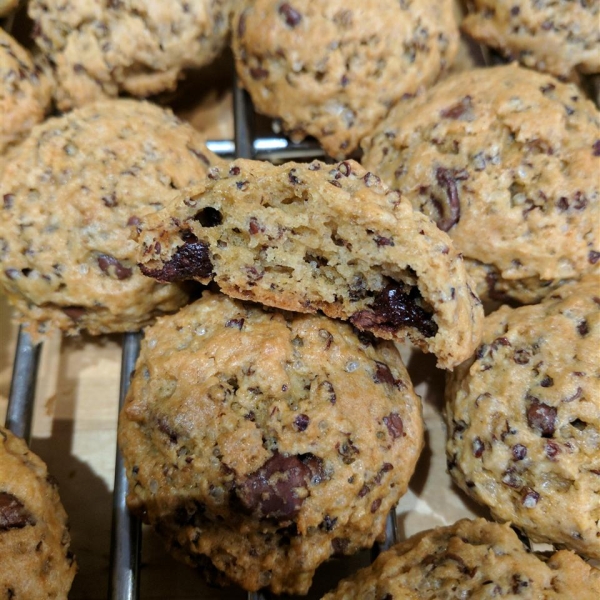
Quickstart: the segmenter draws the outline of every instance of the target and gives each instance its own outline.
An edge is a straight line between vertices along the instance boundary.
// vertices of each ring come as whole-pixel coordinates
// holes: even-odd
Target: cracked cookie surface
[[[225,46],[229,32],[229,18],[232,0],[121,0],[117,1],[95,0],[31,0],[28,4],[28,13],[35,23],[33,34],[37,44],[53,63],[57,81],[56,100],[60,109],[64,110],[124,93],[143,98],[167,90],[173,90],[184,69],[197,68],[210,63]]]
[[[137,248],[130,235],[143,216],[162,207],[162,202],[178,190],[202,180],[209,167],[220,161],[205,148],[203,137],[189,125],[181,122],[169,111],[147,103],[133,100],[108,100],[79,109],[36,126],[29,137],[9,156],[0,185],[0,284],[34,338],[56,328],[72,333],[85,329],[94,334],[136,330],[150,322],[155,314],[175,310],[187,301],[187,294],[180,286],[159,284],[143,276],[136,267]]]
[[[573,78],[577,72],[589,74],[600,72],[600,2],[593,0],[576,1],[572,0],[474,0],[474,10],[462,23],[462,29],[476,40],[499,50],[508,60],[518,60],[525,66],[550,73],[563,78]]]
[[[51,81],[39,66],[35,64],[28,51],[0,27],[0,112],[2,116],[0,120],[0,156],[4,153],[9,146],[22,140],[29,132],[34,125],[42,121],[50,106],[52,91]]]
[[[462,489],[479,502],[488,505],[496,519],[513,522],[533,539],[563,545],[589,557],[600,558],[600,366],[598,362],[600,343],[600,275],[596,272],[577,283],[568,284],[551,293],[541,304],[513,309],[505,307],[485,318],[483,342],[474,357],[454,371],[448,380],[446,394],[448,436],[447,455],[450,474]]]
[[[66,600],[77,568],[74,558],[69,549],[70,539],[66,514],[59,498],[56,484],[47,471],[47,467],[39,457],[29,450],[25,442],[0,426],[0,598],[31,600]]]
[[[174,554],[192,566],[214,572],[215,568],[249,591],[267,587],[277,593],[307,593],[316,567],[335,553],[348,555],[371,545],[383,532],[387,513],[406,490],[424,441],[421,405],[394,344],[357,332],[350,325],[321,316],[268,310],[221,295],[205,292],[202,298],[173,315],[160,318],[146,333],[119,426],[119,440],[129,480],[129,507],[144,514]]]
[[[360,571],[354,576],[340,583],[336,590],[324,596],[323,600],[383,600],[387,599],[420,600],[447,600],[461,598],[521,598],[525,600],[558,600],[575,597],[581,600],[595,600],[600,593],[600,571],[590,566],[574,553],[563,550],[546,556],[528,551],[510,527],[478,519],[472,521],[464,519],[451,526],[441,527],[420,533],[386,551],[369,567]]]
[[[448,233],[462,253],[482,299],[502,300],[509,299],[524,303],[537,302],[552,289],[593,269],[600,255],[600,112],[574,85],[561,83],[551,76],[537,73],[514,65],[462,72],[445,80],[414,101],[413,107],[398,114],[392,112],[365,146],[364,166],[377,172],[389,186],[400,191],[413,205],[436,221],[439,227]]]
[[[213,279],[225,294],[300,313],[321,310],[328,316],[351,321],[357,328],[399,341],[407,337],[421,348],[436,355],[440,366],[448,369],[468,358],[478,344],[483,312],[478,298],[472,293],[462,260],[449,239],[434,223],[353,160],[331,166],[317,161],[309,164],[289,163],[279,166],[257,161],[237,160],[225,168],[211,170],[204,184],[181,194],[160,213],[143,220],[139,231],[141,271],[164,282],[193,279],[206,283]]]
[[[233,45],[239,77],[260,112],[280,119],[292,138],[298,140],[308,135],[315,136],[330,155],[340,159],[351,154],[363,136],[371,132],[393,105],[407,95],[415,94],[422,86],[431,85],[452,62],[457,49],[458,33],[450,0],[415,1],[379,0],[332,0],[328,2],[260,0],[254,2],[242,2],[236,10],[232,25]]]

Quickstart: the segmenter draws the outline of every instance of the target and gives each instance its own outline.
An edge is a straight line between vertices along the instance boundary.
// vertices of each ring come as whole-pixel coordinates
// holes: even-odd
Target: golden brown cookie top
[[[177,190],[199,182],[212,164],[219,164],[219,159],[206,149],[203,137],[189,125],[181,122],[169,111],[147,103],[130,100],[110,100],[88,106],[49,120],[35,128],[28,139],[10,156],[0,183],[1,212],[0,229],[0,283],[34,335],[42,334],[49,328],[59,328],[72,333],[85,329],[96,334],[112,331],[135,330],[150,321],[155,313],[176,310],[188,297],[182,290],[174,286],[157,285],[141,275],[135,266],[136,244],[129,238],[142,217],[159,209]]]
[[[30,451],[24,441],[15,437],[10,431],[0,428],[0,589],[9,598],[23,598],[29,600],[66,599],[76,572],[76,566],[73,555],[69,549],[70,539],[67,524],[67,516],[60,501],[55,483],[42,460]]]
[[[447,450],[450,474],[468,494],[489,507],[496,518],[513,522],[535,540],[561,544],[587,556],[600,558],[600,531],[598,523],[600,484],[600,456],[598,452],[600,425],[600,274],[596,272],[575,283],[568,284],[551,293],[541,304],[513,309],[504,307],[485,318],[483,342],[473,358],[462,365],[449,376],[446,393],[449,440]]]
[[[395,0],[332,0],[328,2],[260,0],[253,2],[241,2],[236,10],[232,26],[237,71],[244,86],[251,94],[254,104],[260,112],[280,119],[293,138],[301,139],[307,135],[315,136],[331,156],[342,158],[355,151],[361,138],[370,133],[392,106],[404,96],[416,93],[420,87],[431,84],[452,62],[456,52],[458,36],[450,0],[399,2]]]
[[[17,142],[24,138],[33,126],[43,120],[44,116],[50,105],[52,90],[52,86],[50,80],[40,67],[36,65],[27,50],[20,46],[21,45],[0,27],[0,116],[0,155],[4,153],[8,146]]]
[[[289,163],[279,166],[259,161],[237,160],[224,169],[212,170],[204,183],[179,195],[160,213],[143,220],[140,234],[142,271],[162,281],[193,279],[206,283],[213,279],[225,294],[303,313],[323,310],[328,316],[350,320],[358,329],[371,331],[382,338],[400,340],[407,338],[438,357],[438,364],[446,369],[460,363],[472,353],[479,341],[482,312],[479,299],[474,295],[461,258],[448,236],[400,195],[383,185],[378,177],[351,160],[330,166],[317,160],[309,164]]]
[[[509,59],[520,61],[523,65],[564,78],[576,78],[578,73],[600,73],[600,3],[596,0],[584,0],[577,2],[570,0],[537,1],[525,0],[474,0],[474,12],[466,17],[462,25],[463,30],[478,41],[497,49]]]
[[[28,5],[29,16],[35,21],[34,38],[43,53],[49,56],[54,66],[57,83],[56,100],[60,109],[64,110],[124,93],[143,97],[174,89],[184,69],[201,67],[211,62],[224,47],[229,31],[230,0],[121,0],[114,2],[99,0],[32,0]]]
[[[482,297],[501,293],[523,302],[537,301],[551,288],[590,271],[600,256],[600,113],[575,86],[562,83],[550,76],[511,65],[460,73],[440,83],[414,102],[411,109],[391,113],[365,147],[364,166],[376,171],[388,185],[399,190],[415,207],[432,217],[441,229],[447,231],[467,260]]]
[[[555,600],[578,597],[582,600],[595,600],[600,592],[600,572],[587,564],[573,552],[559,551],[548,557],[527,551],[511,527],[477,519],[472,521],[464,519],[451,526],[441,527],[420,533],[397,545],[381,555],[373,564],[340,584],[335,590],[324,596],[322,600],[379,600],[383,598],[398,598],[414,600],[432,600],[442,598],[513,598]]]
[[[202,533],[200,542],[187,545],[187,554],[205,553],[219,567],[223,544],[231,541],[230,558],[222,568],[228,576],[250,590],[267,584],[275,591],[306,593],[316,566],[335,552],[348,553],[370,546],[382,530],[388,510],[406,490],[424,440],[420,403],[394,344],[359,333],[349,325],[320,316],[268,310],[221,295],[204,293],[201,299],[147,329],[120,424],[119,439],[130,479],[129,505],[144,512],[163,535],[184,504],[190,511],[186,520],[178,519],[180,534],[172,533],[178,539],[195,539],[194,526]],[[250,557],[243,554],[249,539],[254,549]]]

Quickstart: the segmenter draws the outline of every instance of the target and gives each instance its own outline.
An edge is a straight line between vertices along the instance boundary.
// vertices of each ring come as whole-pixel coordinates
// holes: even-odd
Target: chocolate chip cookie
[[[393,105],[405,96],[416,93],[421,86],[430,85],[452,62],[457,49],[458,32],[450,0],[437,0],[410,2],[391,0],[331,0],[327,2],[258,0],[240,2],[233,19],[232,32],[237,71],[243,85],[249,92],[257,111],[279,119],[294,140],[300,140],[307,135],[315,136],[330,155],[340,159],[352,153],[363,136],[371,132]]]
[[[155,314],[173,311],[186,302],[189,296],[180,286],[160,284],[143,276],[136,267],[137,246],[130,236],[142,217],[161,208],[166,200],[178,190],[201,181],[210,166],[220,161],[205,148],[203,137],[189,125],[182,123],[171,112],[147,103],[130,100],[108,100],[79,109],[36,126],[27,140],[15,149],[6,165],[0,186],[0,284],[33,336],[38,338],[52,327],[74,334],[86,328],[92,334],[136,330],[150,322]]]
[[[460,73],[435,86],[401,113],[392,112],[365,147],[364,166],[376,171],[388,185],[399,190],[414,206],[434,219],[440,228],[447,232],[464,255],[469,272],[476,281],[478,293],[482,299],[510,299],[524,303],[535,303],[551,290],[592,270],[600,257],[600,113],[575,85],[561,83],[553,77],[511,65]]]
[[[321,316],[266,310],[260,306],[205,292],[202,298],[174,315],[160,318],[146,333],[119,426],[119,440],[129,480],[128,505],[145,516],[176,556],[197,568],[219,571],[249,591],[265,587],[277,593],[307,593],[315,568],[333,554],[349,554],[371,545],[382,534],[387,514],[406,490],[424,439],[420,404],[394,344],[357,332],[350,325]]]
[[[525,66],[550,73],[563,78],[574,78],[577,73],[600,73],[600,5],[599,1],[547,0],[474,0],[474,10],[462,23],[463,30],[478,41],[499,51],[510,60],[518,60]]]
[[[69,549],[70,538],[67,523],[67,517],[58,495],[56,483],[48,473],[47,468],[41,459],[30,451],[24,441],[12,435],[10,431],[0,427],[0,598],[20,600],[66,600],[77,568],[73,555]]]
[[[327,316],[349,320],[358,328],[388,339],[401,340],[408,337],[421,348],[436,355],[440,366],[448,369],[468,358],[479,342],[482,313],[479,299],[472,293],[462,261],[449,238],[428,219],[353,160],[330,166],[317,161],[310,164],[287,163],[278,167],[258,161],[238,160],[225,169],[213,169],[203,184],[180,195],[162,213],[146,218],[140,227],[141,271],[161,281],[197,280],[204,283],[214,280],[227,295],[299,312],[323,311]]]
[[[34,40],[54,65],[57,82],[56,99],[58,106],[63,110],[123,93],[144,97],[167,90],[173,90],[185,69],[201,67],[211,62],[223,48],[229,34],[229,19],[232,0],[121,0],[108,2],[104,0],[31,0],[28,5],[29,16],[35,21]]]
[[[51,81],[39,66],[35,64],[27,50],[20,46],[18,42],[0,28],[0,156],[4,153],[9,146],[23,139],[34,125],[42,121],[50,105],[52,93]]]
[[[553,292],[541,304],[513,309],[504,307],[486,318],[483,341],[475,356],[450,375],[447,387],[448,464],[450,473],[459,486],[477,501],[489,506],[495,518],[514,523],[533,539],[563,545],[589,557],[600,558],[600,365],[598,360],[600,345],[600,275],[596,273]]]
[[[389,600],[393,599],[428,600],[470,598],[521,598],[525,600],[560,600],[571,598],[582,600],[596,600],[600,594],[600,572],[572,552],[562,550],[547,556],[527,551],[511,527],[479,519],[472,521],[464,519],[451,526],[441,527],[420,533],[386,551],[369,567],[360,571],[354,576],[340,583],[336,590],[324,596],[322,600]]]

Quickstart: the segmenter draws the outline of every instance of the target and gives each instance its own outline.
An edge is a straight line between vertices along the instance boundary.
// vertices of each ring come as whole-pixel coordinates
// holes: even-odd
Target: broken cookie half
[[[320,310],[331,317],[350,321],[357,328],[382,338],[401,341],[408,337],[418,347],[437,356],[439,366],[449,370],[470,356],[480,341],[483,313],[480,301],[472,290],[461,257],[446,234],[427,217],[412,209],[411,204],[351,159],[332,166],[316,161],[309,164],[288,163],[278,166],[259,161],[237,160],[225,169],[212,169],[203,183],[180,194],[165,209],[143,221],[138,228],[141,245],[140,266],[144,274],[166,283],[191,279],[206,283],[214,280],[225,294],[283,309],[309,313]]]

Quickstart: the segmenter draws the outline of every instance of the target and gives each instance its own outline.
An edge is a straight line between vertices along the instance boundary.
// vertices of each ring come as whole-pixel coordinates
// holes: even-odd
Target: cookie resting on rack
[[[560,544],[585,556],[600,559],[600,347],[600,274],[596,273],[552,292],[541,304],[511,309],[505,306],[485,319],[483,342],[475,356],[450,374],[446,390],[447,452],[449,472],[458,485],[471,497],[489,507],[495,518],[512,523],[523,530],[532,540]]]
[[[462,260],[448,236],[395,192],[382,185],[378,177],[349,160],[332,166],[316,161],[310,164],[289,163],[279,166],[257,161],[237,160],[227,168],[212,169],[204,183],[179,195],[165,210],[140,224],[141,271],[164,282],[194,279],[204,283],[214,280],[225,294],[288,310],[303,312],[323,311],[327,316],[349,320],[358,328],[388,339],[401,340],[407,336],[420,347],[435,354],[441,367],[451,368],[470,356],[479,342],[483,312],[478,298],[471,290]]]
[[[515,65],[466,71],[451,77],[437,85],[400,112],[392,111],[373,137],[364,144],[363,166],[376,171],[389,186],[399,190],[414,206],[435,220],[440,228],[447,232],[464,256],[468,271],[476,282],[478,295],[484,299],[535,303],[551,290],[594,269],[600,255],[600,112],[577,87]]]
[[[208,65],[224,48],[229,34],[229,22],[232,0],[121,0],[117,1],[95,0],[30,0],[28,8],[29,15],[34,22],[33,37],[42,51],[52,62],[57,82],[56,100],[61,111],[124,93],[139,97],[146,97],[166,90],[173,91],[184,70]]]
[[[56,484],[47,471],[47,467],[40,458],[29,450],[25,442],[0,426],[0,598],[20,600],[66,600],[77,569],[74,558],[69,549],[70,539],[66,513],[60,501]]]
[[[330,0],[326,2],[303,0],[284,2],[277,0],[258,0],[237,3],[232,26],[233,46],[238,74],[259,112],[279,119],[294,141],[309,135],[316,137],[329,155],[340,159],[350,155],[357,147],[362,137],[369,134],[395,103],[431,84],[451,65],[457,50],[458,30],[452,11],[452,0],[419,0],[408,2],[393,0]]]
[[[50,107],[52,92],[52,82],[39,65],[35,63],[28,51],[0,27],[0,161],[4,160],[2,156],[10,146],[22,140],[29,132],[33,126],[41,121]]]
[[[357,331],[349,325],[323,316],[284,312],[206,292],[201,299],[173,315],[162,317],[146,333],[119,426],[119,440],[129,481],[128,507],[142,514],[165,540],[170,551],[193,567],[222,575],[248,590],[268,588],[277,593],[307,593],[316,568],[333,554],[349,554],[370,546],[383,535],[387,514],[405,492],[423,444],[421,405],[394,344]]]
[[[518,60],[527,67],[551,73],[562,78],[576,78],[578,73],[585,74],[600,73],[600,2],[593,0],[574,1],[570,0],[546,1],[518,0],[474,0],[474,10],[462,23],[462,29],[476,40],[497,50],[509,60]]]
[[[136,267],[137,246],[130,236],[142,217],[161,208],[166,200],[178,190],[202,180],[210,166],[220,161],[206,149],[203,138],[189,125],[178,120],[171,112],[145,102],[130,100],[108,100],[50,119],[34,128],[29,137],[9,156],[0,185],[0,285],[17,311],[18,318],[35,338],[40,338],[51,328],[73,333],[86,329],[93,334],[136,330],[151,322],[155,315],[176,310],[188,300],[188,293],[179,286],[159,284],[143,276]]]
[[[445,600],[469,598],[517,598],[525,600],[596,600],[600,595],[600,572],[570,551],[562,550],[548,556],[529,551],[509,526],[478,519],[472,521],[464,519],[451,526],[440,527],[417,534],[380,555],[373,564],[340,583],[335,590],[325,595],[322,600]]]

